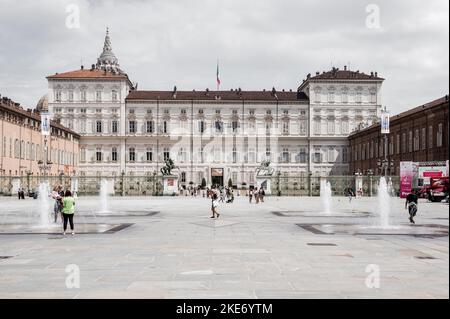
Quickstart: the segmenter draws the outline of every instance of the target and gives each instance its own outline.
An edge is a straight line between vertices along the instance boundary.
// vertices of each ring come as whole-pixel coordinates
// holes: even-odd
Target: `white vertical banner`
[[[385,111],[382,111],[381,116],[381,134],[389,134],[390,132],[390,117],[389,112]]]
[[[49,113],[41,113],[41,134],[46,136],[50,135],[51,126],[50,121],[51,121],[51,117]]]

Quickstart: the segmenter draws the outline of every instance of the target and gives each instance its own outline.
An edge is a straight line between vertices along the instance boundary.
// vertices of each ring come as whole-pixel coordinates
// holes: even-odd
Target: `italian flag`
[[[219,90],[219,87],[221,83],[219,76],[219,62],[217,62],[216,78],[217,84],[217,90]]]

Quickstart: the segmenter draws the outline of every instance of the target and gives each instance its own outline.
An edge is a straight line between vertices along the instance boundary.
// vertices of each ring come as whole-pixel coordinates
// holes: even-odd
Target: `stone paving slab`
[[[3,233],[0,237],[0,298],[243,298],[247,299],[262,298],[449,298],[449,278],[448,205],[420,201],[416,226],[409,226],[403,200],[393,199],[392,206],[392,232],[360,233],[378,222],[376,198],[360,198],[349,203],[344,197],[333,198],[332,207],[339,207],[329,216],[322,215],[320,198],[267,197],[265,203],[250,205],[246,197],[237,197],[233,204],[223,204],[218,207],[222,217],[217,220],[210,219],[210,200],[187,197],[111,198],[109,206],[115,210],[108,215],[98,216],[99,200],[94,197],[78,198],[76,203],[81,212],[75,215],[76,235],[63,237],[54,233],[46,234],[27,233],[39,220],[36,202],[31,198],[24,201],[0,197],[0,231],[23,229],[22,235]],[[70,288],[66,286],[69,264],[79,268],[80,288]],[[373,266],[378,267],[380,287],[370,288],[365,284]],[[323,232],[312,232],[297,225],[312,225]],[[108,232],[109,227],[123,224],[129,225],[114,232]],[[83,227],[92,227],[103,231],[82,233]],[[427,233],[428,237],[413,236]],[[283,212],[279,216],[272,212]]]

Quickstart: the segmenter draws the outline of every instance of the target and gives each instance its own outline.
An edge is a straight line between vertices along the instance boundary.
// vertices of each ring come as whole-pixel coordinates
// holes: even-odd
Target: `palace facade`
[[[182,185],[200,184],[203,178],[208,183],[227,184],[230,179],[237,186],[256,184],[255,170],[263,160],[270,160],[273,167],[283,175],[307,176],[312,175],[346,175],[349,171],[348,135],[361,124],[370,125],[378,120],[381,107],[381,86],[383,81],[376,72],[367,73],[335,68],[329,71],[308,75],[296,91],[271,89],[256,91],[246,91],[239,88],[226,91],[203,90],[181,91],[176,88],[166,91],[145,91],[136,89],[125,72],[119,66],[117,57],[113,54],[110,37],[107,30],[103,51],[95,64],[88,68],[48,76],[48,106],[55,119],[81,135],[79,170],[81,175],[113,176],[122,174],[131,175],[154,175],[164,166],[164,160],[170,157],[179,168],[177,171]]]

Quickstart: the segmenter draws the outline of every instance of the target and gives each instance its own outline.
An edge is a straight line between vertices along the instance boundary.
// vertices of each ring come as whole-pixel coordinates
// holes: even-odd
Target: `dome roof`
[[[45,95],[41,97],[36,106],[36,110],[41,111],[47,111],[48,109],[48,96],[46,93]]]

